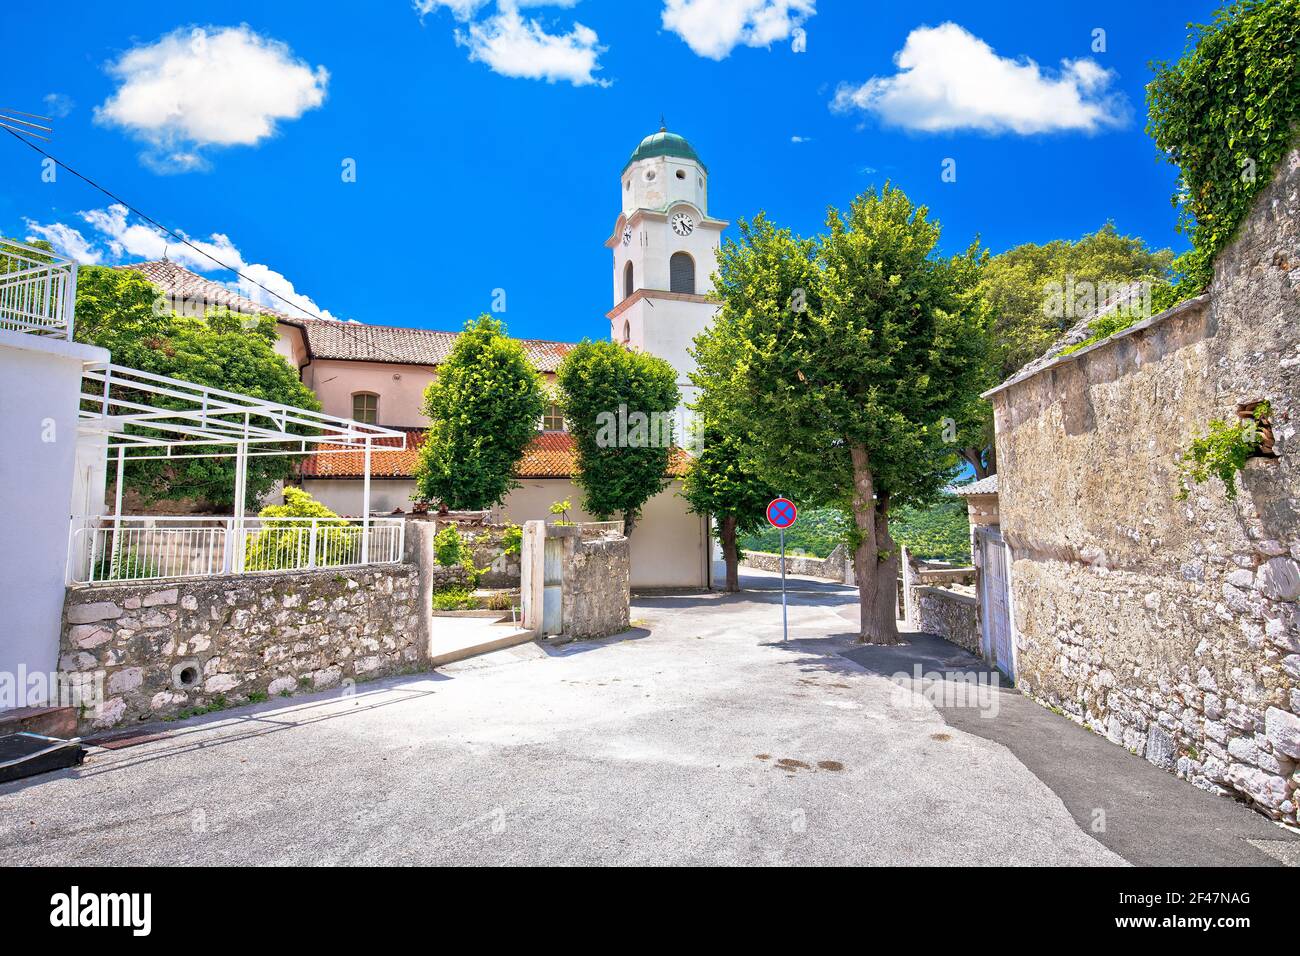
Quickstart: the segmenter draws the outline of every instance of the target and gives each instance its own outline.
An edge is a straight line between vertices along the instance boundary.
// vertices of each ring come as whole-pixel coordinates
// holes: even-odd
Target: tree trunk
[[[731,592],[739,591],[738,572],[737,521],[733,515],[721,518],[720,529],[720,537],[725,564],[725,590]]]
[[[875,499],[874,478],[866,448],[858,443],[850,447],[854,481],[853,511],[857,535],[857,546],[854,553],[854,569],[860,595],[860,622],[859,639],[861,643],[894,644],[899,641],[896,623],[896,586],[892,579],[886,580],[887,571],[880,560],[882,535],[885,542],[890,542],[887,526],[877,529],[878,506]],[[897,576],[897,556],[893,555],[891,559],[884,562]],[[887,521],[887,496],[883,518]]]
[[[900,549],[889,533],[889,506],[890,496],[888,492],[877,492],[875,523],[879,601],[876,618],[878,633],[885,636],[874,643],[891,644],[900,642],[897,626],[898,612],[898,582],[901,565]]]
[[[629,538],[636,525],[639,515],[632,512],[624,512],[624,535]]]
[[[984,449],[973,447],[962,448],[960,453],[962,458],[972,466],[976,481],[985,478],[993,473],[991,467],[985,464],[983,453]]]

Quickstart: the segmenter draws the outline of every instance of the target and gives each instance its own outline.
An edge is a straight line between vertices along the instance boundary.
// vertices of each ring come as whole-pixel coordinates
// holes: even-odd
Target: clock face
[[[688,215],[684,213],[678,213],[671,218],[671,225],[673,230],[678,236],[685,237],[691,234],[695,226],[693,219]]]
[[[622,242],[625,246],[630,245],[632,237],[632,231],[630,226],[625,226],[622,236]]]

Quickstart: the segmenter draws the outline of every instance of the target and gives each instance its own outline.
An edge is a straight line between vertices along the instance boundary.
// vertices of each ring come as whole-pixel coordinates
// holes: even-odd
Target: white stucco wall
[[[642,518],[631,535],[632,585],[636,587],[706,587],[709,580],[706,519],[689,512],[685,500],[679,496],[680,482],[676,482],[646,504]],[[567,498],[575,504],[569,515],[573,521],[596,520],[578,506],[583,492],[569,479],[523,479],[521,487],[511,492],[495,516],[500,520],[520,524],[529,520],[551,520],[550,504]],[[312,479],[303,482],[304,489],[339,514],[360,515],[361,481],[352,479]],[[409,512],[414,483],[408,480],[372,481],[372,512],[387,512],[398,506]]]
[[[0,446],[0,518],[4,523],[4,545],[0,555],[0,675],[16,675],[20,666],[30,673],[50,673],[56,670],[65,582],[69,520],[72,512],[77,440],[77,410],[83,361],[108,361],[107,350],[0,329]]]

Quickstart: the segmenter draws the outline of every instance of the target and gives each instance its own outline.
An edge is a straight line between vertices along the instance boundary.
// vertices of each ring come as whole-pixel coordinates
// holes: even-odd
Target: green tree
[[[1232,241],[1258,193],[1270,180],[1275,166],[1293,144],[1300,115],[1300,0],[1242,0],[1223,6],[1208,25],[1191,25],[1186,51],[1178,61],[1152,63],[1155,76],[1147,86],[1148,130],[1163,156],[1178,167],[1181,175],[1172,203],[1179,211],[1179,228],[1189,236],[1193,247],[1173,265],[1180,279],[1159,304],[1162,308],[1204,291],[1213,277],[1213,257]]]
[[[805,506],[840,506],[854,516],[850,535],[861,603],[860,639],[877,643],[897,643],[895,608],[899,550],[888,533],[891,507],[930,504],[959,467],[955,448],[944,441],[944,419],[955,417],[978,384],[985,361],[986,322],[974,291],[982,258],[974,245],[963,255],[945,259],[935,254],[941,227],[888,183],[882,192],[871,190],[855,199],[846,214],[830,210],[827,234],[816,241],[798,238],[761,216],[741,225],[741,243],[727,242],[720,253],[717,289],[723,300],[722,313],[708,335],[718,341],[697,353],[702,381],[724,396],[729,412],[743,422],[756,441],[755,457],[761,476]]]
[[[78,273],[75,339],[109,349],[115,364],[309,410],[320,410],[315,395],[301,382],[297,371],[274,350],[277,337],[274,318],[216,310],[201,318],[179,316],[157,305],[161,302],[154,287],[137,271],[85,266]],[[233,504],[235,465],[233,457],[160,460],[135,459],[125,467],[125,485],[138,491],[147,502],[166,499],[199,501],[213,507],[230,508]],[[248,462],[248,504],[259,502],[276,482],[292,477],[298,455],[251,457]],[[149,403],[165,407],[190,406],[152,395]]]
[[[738,568],[739,556],[738,535],[753,534],[765,524],[765,507],[775,495],[771,487],[759,477],[755,466],[749,458],[750,440],[744,433],[726,428],[725,417],[712,409],[712,397],[705,393],[694,407],[697,414],[698,450],[683,481],[683,494],[693,512],[716,518],[726,569],[725,590],[739,591]]]
[[[419,457],[415,477],[417,494],[424,499],[441,501],[452,509],[483,510],[500,503],[517,484],[513,477],[515,466],[536,434],[544,408],[544,385],[519,341],[508,338],[504,324],[485,314],[467,323],[446,361],[438,368],[438,376],[425,392],[423,410],[431,421]]]
[[[1077,240],[1057,240],[1043,244],[1024,243],[990,258],[982,269],[978,289],[993,319],[987,371],[980,390],[1006,380],[1030,361],[1045,353],[1068,328],[1134,282],[1157,286],[1164,282],[1174,255],[1169,249],[1151,250],[1141,238],[1122,235],[1109,223]],[[977,397],[958,417],[961,453],[979,479],[996,472],[991,407]]]
[[[673,444],[673,416],[680,399],[674,367],[659,357],[628,349],[614,342],[584,340],[568,353],[557,372],[565,416],[576,444],[579,472],[575,479],[584,492],[583,508],[603,521],[621,514],[627,535],[631,533],[645,503],[665,488],[670,480],[667,473]]]

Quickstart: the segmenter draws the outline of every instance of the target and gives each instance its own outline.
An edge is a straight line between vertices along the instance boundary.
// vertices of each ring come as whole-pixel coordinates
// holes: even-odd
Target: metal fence
[[[202,517],[109,516],[74,522],[69,534],[68,583],[120,582],[158,578],[182,578],[399,562],[403,555],[405,523],[401,518],[371,518],[367,527],[360,519],[334,518],[264,518]]]
[[[72,339],[77,265],[72,260],[11,240],[0,239],[0,329],[56,336],[65,339]]]

